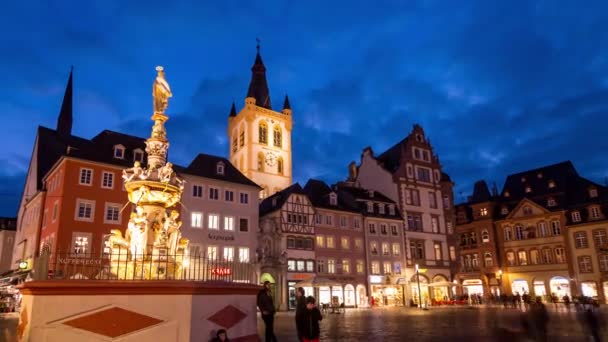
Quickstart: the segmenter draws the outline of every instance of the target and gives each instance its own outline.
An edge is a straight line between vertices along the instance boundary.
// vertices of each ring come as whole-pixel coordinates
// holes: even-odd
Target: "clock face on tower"
[[[276,164],[277,158],[273,153],[269,152],[266,154],[265,161],[268,166],[273,166]]]

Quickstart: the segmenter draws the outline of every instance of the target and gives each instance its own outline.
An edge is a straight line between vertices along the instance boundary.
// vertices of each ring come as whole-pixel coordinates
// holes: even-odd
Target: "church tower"
[[[267,197],[290,186],[292,182],[292,150],[291,146],[292,112],[288,97],[284,99],[283,109],[279,112],[272,109],[265,68],[260,53],[260,47],[258,42],[256,58],[252,68],[251,79],[243,107],[238,113],[233,102],[228,119],[228,135],[230,139],[230,161],[245,175],[263,188],[260,194],[261,199]]]

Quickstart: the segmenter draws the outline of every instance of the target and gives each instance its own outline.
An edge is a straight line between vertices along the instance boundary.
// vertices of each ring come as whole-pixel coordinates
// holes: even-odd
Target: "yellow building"
[[[292,185],[292,150],[291,145],[292,113],[288,97],[285,97],[283,108],[280,113],[272,109],[269,91],[266,78],[266,70],[260,54],[258,44],[256,57],[252,70],[252,75],[247,95],[242,109],[237,113],[235,104],[233,102],[228,122],[228,134],[230,141],[230,162],[251,180],[262,187],[260,197],[265,198]]]

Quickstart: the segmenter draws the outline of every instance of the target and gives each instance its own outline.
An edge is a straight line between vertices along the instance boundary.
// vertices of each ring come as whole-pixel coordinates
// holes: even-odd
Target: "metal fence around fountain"
[[[126,253],[119,252],[113,255],[109,253],[77,253],[71,252],[60,252],[42,257],[38,261],[49,266],[40,272],[47,272],[47,280],[164,280],[173,280],[244,283],[255,283],[256,269],[252,262],[243,260],[227,260],[216,258],[209,258],[205,255],[201,254],[187,256],[162,254],[155,255],[137,256],[128,259]],[[181,269],[178,267],[180,263],[174,260],[183,260]],[[141,267],[128,266],[136,263]],[[130,267],[135,271],[128,272]]]

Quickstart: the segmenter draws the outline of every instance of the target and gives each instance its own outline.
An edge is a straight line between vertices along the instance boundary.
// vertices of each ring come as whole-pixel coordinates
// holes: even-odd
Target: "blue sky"
[[[89,138],[106,128],[145,137],[150,128],[151,90],[155,65],[164,65],[174,96],[170,102],[168,127],[173,161],[186,165],[198,152],[227,155],[226,126],[231,101],[242,107],[255,54],[255,37],[262,39],[262,55],[267,68],[272,103],[279,108],[285,94],[289,94],[294,112],[294,179],[304,183],[310,176],[332,182],[345,178],[349,161],[359,159],[363,147],[370,146],[379,153],[405,136],[415,122],[423,125],[445,169],[456,183],[455,195],[470,194],[474,180],[482,179],[502,185],[507,174],[570,159],[582,175],[602,184],[608,175],[606,127],[608,120],[608,6],[605,2],[545,1],[196,1],[105,1],[25,1],[5,3],[3,11],[0,63],[3,67],[0,102],[6,145],[0,154],[0,215],[15,215],[38,124],[54,128],[70,66],[74,64],[74,134]]]

